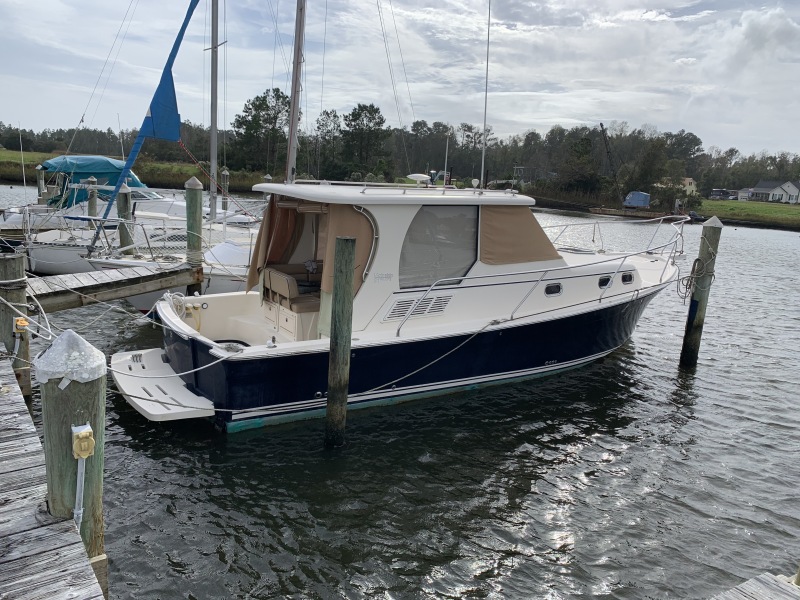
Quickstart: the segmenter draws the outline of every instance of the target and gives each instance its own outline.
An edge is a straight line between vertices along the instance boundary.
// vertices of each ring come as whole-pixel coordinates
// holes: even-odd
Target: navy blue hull
[[[353,349],[349,392],[352,402],[375,400],[378,396],[399,398],[405,395],[420,395],[480,383],[531,376],[568,367],[614,350],[630,337],[640,316],[653,294],[625,303],[565,318],[533,324],[423,341],[404,341],[400,337],[390,344]],[[272,415],[317,409],[323,401],[327,387],[328,355],[328,351],[245,360],[226,360],[182,378],[193,392],[212,400],[217,409],[238,410],[263,408]],[[209,353],[210,345],[194,339],[186,340],[165,329],[165,348],[171,367],[177,372],[183,372],[207,365],[219,359]],[[230,421],[233,417],[231,412],[217,412],[217,420]]]

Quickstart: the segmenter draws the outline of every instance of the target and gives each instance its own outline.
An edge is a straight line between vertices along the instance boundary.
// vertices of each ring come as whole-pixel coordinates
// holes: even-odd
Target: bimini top
[[[513,190],[502,190],[458,189],[453,188],[404,186],[395,185],[345,184],[322,181],[317,183],[295,183],[291,184],[277,183],[263,183],[254,185],[252,191],[285,196],[307,201],[334,204],[371,205],[423,204],[436,205],[512,205],[535,206],[535,200],[531,197],[520,194]]]
[[[42,171],[53,174],[58,173],[66,174],[65,188],[58,195],[54,197],[51,203],[61,203],[62,195],[66,196],[65,192],[69,192],[67,206],[85,201],[88,197],[87,191],[83,189],[69,190],[68,184],[85,183],[91,176],[97,180],[97,185],[110,186],[116,185],[125,163],[123,161],[103,156],[91,155],[64,155],[42,162]],[[126,178],[126,183],[129,187],[136,188],[146,187],[132,171]]]

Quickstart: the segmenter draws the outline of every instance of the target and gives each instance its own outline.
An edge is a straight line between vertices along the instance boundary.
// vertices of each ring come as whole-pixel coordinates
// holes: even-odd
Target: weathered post
[[[345,442],[344,434],[346,422],[349,385],[353,298],[353,277],[355,254],[355,237],[337,237],[335,248],[334,273],[334,284],[332,294],[331,327],[326,418],[325,447],[329,448],[342,446]]]
[[[4,344],[8,352],[13,352],[17,358],[13,360],[12,365],[23,396],[27,399],[31,398],[30,355],[30,341],[29,334],[26,328],[28,321],[17,312],[27,315],[27,296],[26,292],[27,282],[25,271],[25,255],[15,253],[1,253],[0,258],[0,295],[6,302],[0,302],[0,343]]]
[[[91,186],[88,193],[87,211],[89,217],[97,217],[97,204],[98,192],[95,187],[97,183],[97,179],[92,175],[86,182]]]
[[[43,165],[40,164],[36,166],[37,190],[37,204],[42,205],[47,204],[47,197],[46,195],[47,189],[45,181],[45,174],[43,169]]]
[[[223,166],[223,169],[221,173],[221,182],[223,191],[222,206],[223,212],[228,210],[229,180],[229,172],[226,166]]]
[[[132,255],[135,253],[133,247],[133,239],[131,227],[131,222],[132,218],[130,200],[130,189],[127,185],[123,183],[119,190],[116,200],[117,210],[118,216],[121,221],[118,228],[119,236],[119,242],[123,254]]]
[[[41,354],[33,360],[41,390],[42,419],[47,487],[47,504],[50,515],[66,519],[74,517],[90,559],[104,556],[104,527],[102,502],[103,484],[106,384],[106,363],[104,354],[92,346],[72,330],[66,330]],[[83,481],[78,480],[83,471]]]
[[[713,281],[716,256],[723,226],[722,222],[715,216],[704,223],[700,244],[699,253],[692,270],[692,294],[690,302],[680,360],[680,365],[684,367],[694,367],[697,363],[710,288]]]
[[[203,259],[202,246],[202,208],[203,204],[202,193],[203,189],[202,184],[195,176],[185,183],[186,195],[187,247],[187,263],[194,269],[202,268]],[[201,292],[202,287],[200,283],[187,286],[187,295]]]

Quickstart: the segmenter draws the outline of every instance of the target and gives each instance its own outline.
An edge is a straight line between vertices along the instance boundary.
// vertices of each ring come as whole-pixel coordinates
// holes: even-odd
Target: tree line
[[[379,107],[359,102],[350,112],[340,115],[334,110],[324,110],[313,124],[304,124],[299,133],[297,168],[300,177],[334,180],[394,181],[412,172],[441,171],[446,165],[454,183],[470,186],[473,179],[480,179],[481,152],[486,138],[485,181],[501,186],[514,180],[516,186],[543,195],[578,198],[614,205],[632,189],[651,193],[653,204],[671,208],[673,199],[683,195],[682,178],[689,177],[696,181],[699,195],[707,198],[713,188],[738,189],[754,186],[759,179],[800,180],[800,156],[787,152],[743,155],[735,148],[704,147],[700,137],[684,130],[663,133],[648,125],[634,129],[625,122],[610,122],[604,131],[601,126],[553,127],[543,135],[534,129],[500,139],[491,128],[465,123],[414,121],[410,127],[388,127]],[[247,101],[241,113],[236,115],[229,129],[219,132],[220,164],[234,170],[268,173],[279,182],[285,169],[290,98],[276,87]],[[137,130],[49,129],[36,133],[0,123],[0,142],[5,148],[24,151],[86,153],[118,156],[133,145]],[[209,129],[187,121],[182,124],[182,143],[197,160],[209,161]],[[189,161],[188,152],[176,143],[148,139],[141,160],[172,162]]]

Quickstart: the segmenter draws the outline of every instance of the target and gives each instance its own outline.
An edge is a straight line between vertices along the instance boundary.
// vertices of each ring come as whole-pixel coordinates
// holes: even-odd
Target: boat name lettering
[[[392,281],[393,277],[393,273],[374,273],[373,277],[375,282],[381,282]]]
[[[555,364],[559,361],[555,360],[548,360],[550,361],[546,361],[545,364],[546,366]]]

